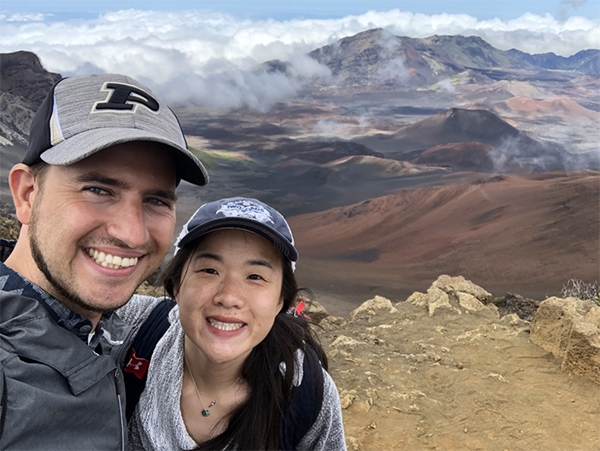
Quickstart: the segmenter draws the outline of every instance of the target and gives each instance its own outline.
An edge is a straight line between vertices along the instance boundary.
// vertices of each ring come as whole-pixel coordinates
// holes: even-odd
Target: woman
[[[281,214],[258,200],[246,198],[229,198],[203,205],[186,224],[176,243],[176,253],[163,275],[165,290],[178,303],[168,314],[170,325],[152,353],[146,384],[130,422],[130,444],[133,449],[304,449],[345,450],[345,445],[339,398],[334,382],[326,371],[327,359],[305,319],[286,313],[294,304],[299,291],[294,274],[294,266],[298,256],[290,228]],[[154,305],[164,306],[168,300],[137,296],[118,312],[127,321],[139,326],[147,322]]]

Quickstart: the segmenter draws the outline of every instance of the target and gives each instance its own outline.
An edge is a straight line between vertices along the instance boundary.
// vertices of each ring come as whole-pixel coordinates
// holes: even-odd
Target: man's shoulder
[[[3,325],[7,321],[12,319],[21,318],[23,321],[28,320],[34,317],[40,317],[49,318],[47,311],[37,300],[23,295],[20,293],[13,291],[4,291],[0,290],[0,321]]]

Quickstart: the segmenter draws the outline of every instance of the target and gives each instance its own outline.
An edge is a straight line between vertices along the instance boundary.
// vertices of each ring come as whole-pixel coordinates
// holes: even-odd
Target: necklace
[[[208,407],[205,406],[199,391],[192,372],[190,367],[184,359],[184,364],[187,368],[195,390],[203,408],[201,412],[203,417],[209,417],[210,413],[209,409],[217,404],[218,400],[213,400],[209,403]],[[230,387],[225,391],[228,391],[239,382],[240,378],[238,377]]]

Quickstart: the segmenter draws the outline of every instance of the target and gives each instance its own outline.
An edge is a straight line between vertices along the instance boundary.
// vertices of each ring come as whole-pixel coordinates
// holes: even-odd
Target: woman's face
[[[282,280],[282,256],[279,250],[263,237],[246,231],[225,229],[210,233],[200,243],[192,254],[184,271],[181,285],[175,295],[180,311],[181,324],[186,335],[186,352],[199,353],[198,357],[214,363],[242,363],[254,347],[264,339],[270,330],[283,304],[281,296]]]

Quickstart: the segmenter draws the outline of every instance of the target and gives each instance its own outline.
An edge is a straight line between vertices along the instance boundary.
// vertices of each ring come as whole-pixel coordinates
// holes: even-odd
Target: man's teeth
[[[243,327],[243,323],[226,323],[214,320],[215,319],[209,318],[208,317],[208,322],[214,327],[220,330],[230,331],[239,329]]]
[[[135,257],[129,258],[125,257],[115,256],[89,248],[87,251],[88,255],[99,265],[113,269],[124,268],[133,266],[137,264],[139,258]]]

